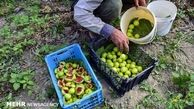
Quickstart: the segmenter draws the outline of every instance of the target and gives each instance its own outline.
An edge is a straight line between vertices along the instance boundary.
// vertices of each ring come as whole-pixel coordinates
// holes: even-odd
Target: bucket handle
[[[157,18],[157,22],[170,23],[172,23],[174,19],[175,18],[172,18],[168,20],[165,18]]]
[[[151,12],[145,9],[142,10],[146,12],[146,13],[150,13]],[[136,9],[138,9],[137,7]]]

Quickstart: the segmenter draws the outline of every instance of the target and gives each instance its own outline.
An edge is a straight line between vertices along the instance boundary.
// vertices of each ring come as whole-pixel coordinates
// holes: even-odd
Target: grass
[[[1,99],[0,108],[4,109],[8,108],[5,106],[5,102],[14,100],[21,92],[27,92],[29,96],[36,96],[33,94],[37,93],[36,98],[45,98],[46,96],[36,91],[35,88],[37,84],[34,77],[37,72],[34,71],[35,67],[31,66],[27,66],[25,65],[28,60],[24,60],[26,53],[32,51],[36,51],[35,54],[28,54],[34,57],[39,57],[43,59],[45,55],[53,50],[58,49],[65,44],[58,43],[60,44],[50,44],[44,41],[48,37],[52,38],[48,33],[48,31],[53,30],[49,27],[55,27],[51,22],[55,17],[47,15],[40,15],[40,1],[35,0],[34,2],[29,0],[25,1],[20,1],[14,2],[16,1],[8,1],[0,2],[0,7],[4,9],[0,11],[0,16],[4,16],[6,23],[0,30],[0,41],[2,42],[0,45],[0,76],[1,76],[0,80],[0,84],[2,92]],[[14,10],[18,6],[22,8],[22,12],[19,14],[15,13]],[[32,64],[36,62],[36,58],[34,59],[30,59]],[[42,35],[41,41],[36,38]],[[46,37],[41,34],[48,34]],[[39,63],[43,65],[45,63]]]
[[[159,94],[157,90],[148,83],[147,82],[143,82],[142,84],[141,82],[140,89],[140,90],[144,91],[148,93],[142,100],[140,100],[139,104],[136,105],[136,109],[147,108],[161,108],[162,105],[164,105],[164,100],[165,102],[164,98],[162,98],[160,94]]]
[[[34,97],[38,101],[57,101],[56,95],[54,90],[52,86],[48,87],[40,87],[47,91],[44,93],[39,93],[42,91],[39,89],[35,90],[36,86],[40,85],[39,81],[46,81],[47,85],[51,82],[47,77],[49,77],[43,60],[45,55],[61,48],[67,45],[67,39],[62,35],[64,30],[64,26],[70,26],[72,22],[70,17],[65,17],[61,15],[63,13],[41,13],[45,7],[42,7],[41,2],[38,0],[14,1],[16,0],[0,0],[0,17],[5,18],[6,22],[4,26],[0,28],[0,90],[3,92],[0,92],[0,109],[6,109],[5,102],[9,101],[13,101],[19,96],[21,92],[25,92],[29,94],[29,97]],[[164,50],[161,50],[157,55],[159,63],[151,76],[160,84],[162,88],[170,84],[174,90],[169,89],[163,90],[164,97],[160,95],[156,88],[147,82],[143,82],[140,86],[139,90],[147,92],[147,94],[136,106],[137,109],[146,108],[160,108],[173,109],[182,108],[194,105],[194,75],[194,68],[190,69],[189,65],[181,63],[179,59],[174,54],[181,52],[181,44],[187,42],[193,45],[194,43],[192,35],[187,33],[188,32],[180,31],[174,34],[174,36],[168,37],[157,37],[154,43],[164,47]],[[192,8],[185,9],[182,5],[182,1],[177,1],[179,7],[178,9],[177,20],[185,20],[185,16],[193,16],[193,12],[194,12]],[[106,100],[101,108],[106,109],[110,109],[115,108]],[[58,0],[59,4],[58,5],[62,4],[65,6],[70,6],[69,1],[65,0]],[[171,83],[167,83],[166,78],[160,78],[163,77],[163,72],[167,73],[169,74]],[[113,22],[113,25],[118,26],[119,22],[119,19],[117,19]],[[39,77],[41,80],[38,81],[35,77]],[[16,13],[16,8],[20,9]],[[175,28],[179,29],[177,24]],[[47,78],[43,80],[42,78]],[[49,9],[52,11],[52,8]]]

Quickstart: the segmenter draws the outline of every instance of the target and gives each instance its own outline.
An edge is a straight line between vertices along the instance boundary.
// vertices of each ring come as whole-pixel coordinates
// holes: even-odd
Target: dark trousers
[[[133,6],[134,2],[134,0],[104,0],[99,7],[95,10],[94,11],[94,15],[101,18],[102,20],[103,21],[107,23],[109,23],[115,19],[119,17],[120,17],[121,13],[121,11],[124,11],[129,8]],[[75,0],[75,1],[72,6],[72,10],[74,6],[74,5],[80,0]]]
[[[134,2],[133,1],[135,0],[104,0],[98,8],[94,11],[94,15],[101,18],[104,22],[109,23],[115,19],[119,17],[120,17],[122,11],[124,11],[129,8],[133,6]]]

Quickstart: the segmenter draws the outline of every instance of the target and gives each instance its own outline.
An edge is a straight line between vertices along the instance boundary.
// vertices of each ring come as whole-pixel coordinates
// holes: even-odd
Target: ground
[[[59,103],[44,60],[44,56],[69,44],[77,42],[83,45],[83,36],[86,30],[80,27],[77,23],[73,21],[71,8],[68,0],[53,0],[49,1],[45,0],[40,1],[38,0],[33,1],[27,0],[26,2],[7,0],[9,1],[0,1],[0,77],[0,87],[2,91],[0,93],[0,108],[7,109],[6,104],[7,101],[17,101],[40,103]],[[194,102],[194,98],[192,90],[192,84],[191,79],[185,80],[186,77],[190,78],[194,73],[194,11],[192,6],[194,6],[193,2],[188,0],[172,0],[178,8],[178,13],[171,30],[166,36],[156,36],[153,42],[142,47],[150,56],[155,57],[160,61],[147,80],[138,85],[128,92],[122,97],[118,97],[102,77],[97,76],[103,87],[103,91],[105,102],[100,106],[95,108],[114,109],[168,109],[181,109],[181,107],[192,109]],[[25,84],[21,82],[11,82],[15,73],[22,78],[16,78],[19,80],[25,80]],[[48,107],[43,106],[41,107],[29,107],[33,109],[48,109]],[[184,81],[178,83],[174,82],[177,78]],[[28,80],[24,79],[22,75],[29,76]],[[49,107],[55,109],[60,107]],[[27,87],[23,86],[27,83]]]

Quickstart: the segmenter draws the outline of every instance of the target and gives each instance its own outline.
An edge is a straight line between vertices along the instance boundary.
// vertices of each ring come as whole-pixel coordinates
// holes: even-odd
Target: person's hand
[[[110,38],[115,45],[123,52],[127,52],[128,54],[129,49],[129,45],[128,47],[129,42],[127,36],[124,35],[120,30],[116,29],[114,29],[110,37]]]
[[[136,7],[141,6],[146,6],[146,0],[134,0],[135,4]]]

